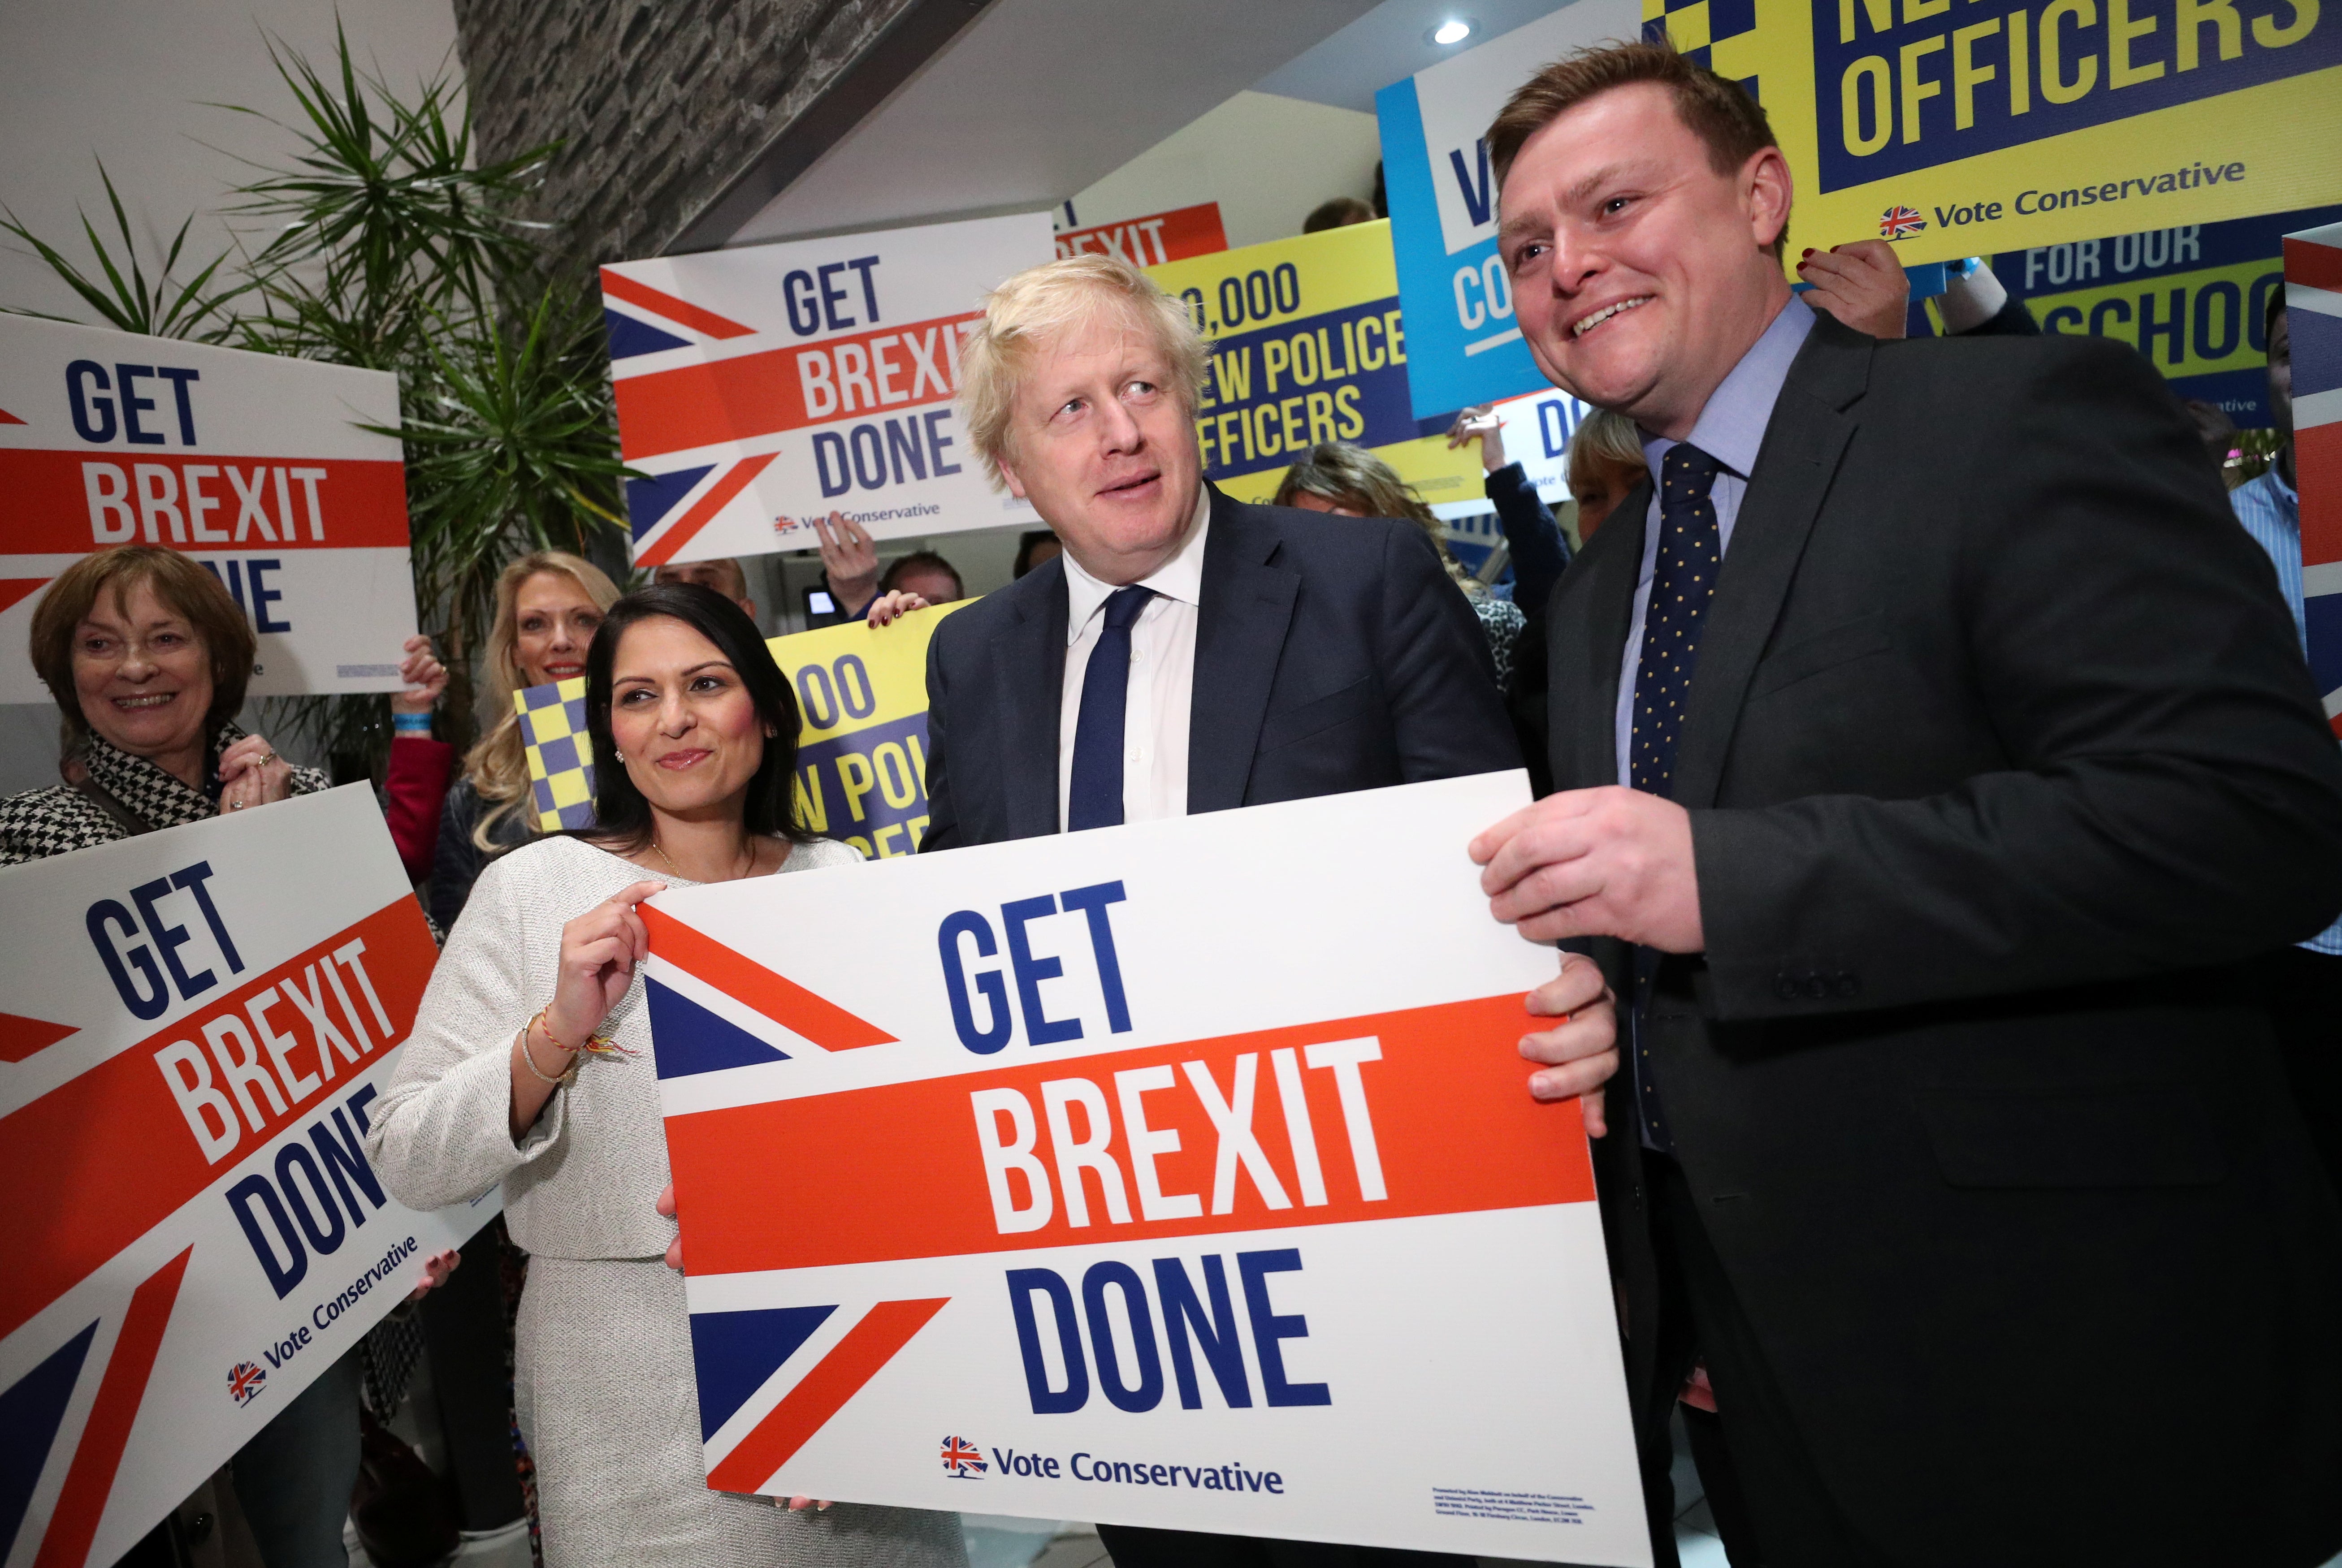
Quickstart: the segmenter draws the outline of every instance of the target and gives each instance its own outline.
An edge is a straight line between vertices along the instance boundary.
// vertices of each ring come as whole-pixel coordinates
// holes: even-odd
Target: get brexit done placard
[[[601,275],[624,460],[650,476],[626,482],[634,562],[638,567],[817,545],[810,519],[840,509],[878,538],[890,538],[1037,522],[1029,505],[993,490],[969,447],[957,408],[960,338],[994,285],[1054,255],[1048,215],[1033,214],[605,265]]]
[[[0,871],[0,924],[12,937],[0,973],[0,1180],[9,1193],[0,1245],[0,1563],[64,1568],[113,1563],[335,1361],[419,1282],[424,1257],[460,1243],[497,1211],[497,1194],[428,1214],[406,1210],[387,1193],[361,1144],[418,1005],[436,953],[370,790],[355,784]]]
[[[415,629],[401,443],[367,426],[395,430],[400,420],[396,376],[388,374],[0,314],[0,491],[8,506],[0,553],[0,704],[50,701],[26,654],[32,615],[47,584],[85,554],[131,543],[181,549],[217,576],[249,618],[258,637],[252,695],[396,692],[402,644]]]
[[[1555,974],[1555,954],[1492,923],[1465,844],[1529,797],[1514,772],[666,893],[650,903],[649,1008],[689,1274],[687,1293],[709,1484],[726,1490],[1596,1563],[1651,1561],[1587,1149],[1576,1104],[1537,1105],[1526,1090],[1524,994]]]

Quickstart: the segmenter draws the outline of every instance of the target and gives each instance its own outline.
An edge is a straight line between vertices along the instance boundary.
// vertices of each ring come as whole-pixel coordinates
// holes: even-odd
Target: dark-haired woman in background
[[[813,838],[795,818],[791,783],[800,720],[788,685],[755,626],[732,601],[696,584],[640,589],[612,604],[587,653],[587,721],[596,757],[596,828],[520,846],[485,867],[444,950],[399,1068],[366,1141],[370,1157],[401,1201],[428,1208],[465,1200],[502,1181],[510,1233],[533,1256],[518,1323],[516,1388],[521,1422],[536,1466],[547,1564],[961,1564],[965,1553],[955,1515],[863,1506],[800,1514],[706,1489],[683,1283],[663,1262],[676,1226],[654,1211],[669,1174],[639,966],[648,949],[638,903],[667,888],[856,863],[853,848]]]

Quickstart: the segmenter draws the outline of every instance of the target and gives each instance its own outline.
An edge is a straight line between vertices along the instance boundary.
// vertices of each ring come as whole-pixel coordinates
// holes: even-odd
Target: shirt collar
[[[2297,515],[2298,506],[2298,495],[2297,490],[2285,482],[2277,464],[2273,461],[2264,474],[2269,485]]]
[[[1210,490],[1199,483],[1196,503],[1184,540],[1171,559],[1137,584],[1153,590],[1157,595],[1194,606],[1199,606],[1204,550],[1210,510]],[[1098,613],[1117,586],[1102,582],[1085,570],[1069,551],[1062,554],[1068,595],[1067,645],[1073,645],[1091,618]]]
[[[1792,364],[1816,322],[1813,309],[1793,295],[1766,330],[1709,397],[1686,440],[1744,480],[1751,475],[1771,415]],[[1677,442],[1643,431],[1643,451],[1655,484],[1660,482],[1663,457]]]

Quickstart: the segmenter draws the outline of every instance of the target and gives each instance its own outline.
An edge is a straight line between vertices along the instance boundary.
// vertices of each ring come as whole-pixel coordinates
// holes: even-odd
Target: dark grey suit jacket
[[[1205,550],[1193,685],[1187,804],[1190,814],[1520,766],[1518,749],[1499,697],[1491,657],[1473,612],[1444,572],[1427,538],[1413,524],[1236,503],[1214,489]],[[929,823],[921,852],[1058,832],[1059,731],[1069,604],[1062,561],[1055,559],[942,622],[931,644],[928,670]]]
[[[1674,778],[1691,821],[1707,953],[1663,965],[1646,1040],[1698,1209],[1796,1421],[1856,1530],[1903,1562],[1956,1563],[2318,1562],[2342,1543],[2342,1227],[2281,1075],[2269,1029],[2231,966],[2320,930],[2342,905],[2342,765],[2267,558],[2236,524],[2191,427],[2147,365],[2127,347],[2077,336],[1877,343],[1822,317],[1799,355],[1772,417],[1708,614]],[[1552,764],[1560,789],[1616,783],[1613,714],[1644,529],[1614,522],[1574,563],[1549,606]],[[1649,1389],[1682,1373],[1652,1361],[1656,1281],[1643,1207],[1642,1154],[1623,1102],[1596,1156],[1629,1321],[1629,1373]],[[1627,995],[1625,954],[1592,944]],[[1619,514],[1640,523],[1647,483]]]

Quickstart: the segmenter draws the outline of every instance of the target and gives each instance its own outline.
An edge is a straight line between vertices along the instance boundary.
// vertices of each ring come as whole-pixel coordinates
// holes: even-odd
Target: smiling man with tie
[[[2319,1563],[2342,1542],[2342,1376],[2330,1341],[2342,1303],[2342,1224],[2238,966],[2323,927],[2342,902],[2342,764],[2267,564],[2231,520],[2179,406],[2130,348],[2083,336],[1874,342],[1794,300],[1780,266],[1792,183],[1762,109],[1736,85],[1655,44],[1586,52],[1536,74],[1489,129],[1506,257],[1525,341],[1555,385],[1638,422],[1651,476],[1573,565],[1550,605],[1553,794],[1475,842],[1494,914],[1533,939],[1588,946],[1629,1004],[1628,1050],[1596,1158],[1661,1563],[1670,1563],[1667,1413],[1703,1361],[1739,1503],[1733,1560],[1824,1568],[1911,1563]]]
[[[960,351],[972,447],[1057,534],[1065,553],[940,624],[929,661],[930,822],[921,853],[1518,767],[1519,756],[1476,618],[1414,524],[1238,504],[1203,481],[1194,419],[1208,355],[1184,306],[1118,258],[1087,254],[1035,267],[1001,285]],[[1100,1533],[1120,1568],[1339,1568],[1450,1562],[1429,1554],[1105,1525]],[[1555,1073],[1580,1072],[1611,1048],[1612,1016],[1596,965],[1576,957],[1531,998],[1531,1010],[1559,1022],[1521,1043],[1530,1061],[1579,1064],[1530,1074],[1531,1093],[1561,1097]],[[1373,845],[1327,845],[1327,854],[1372,854]]]

